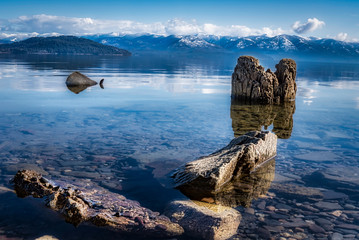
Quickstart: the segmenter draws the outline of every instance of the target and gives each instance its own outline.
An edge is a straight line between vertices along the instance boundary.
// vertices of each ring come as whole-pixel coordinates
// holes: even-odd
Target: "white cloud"
[[[255,29],[240,25],[232,25],[229,27],[223,27],[214,25],[212,28],[213,30],[216,29],[216,33],[214,33],[214,35],[227,36],[235,36],[242,37],[254,35],[267,35],[271,37],[274,36],[285,33],[285,31],[280,28],[274,29],[268,28],[270,27],[266,27],[259,29]],[[207,30],[209,24],[205,24],[205,31],[207,25]],[[213,27],[216,26],[216,28]]]
[[[113,35],[134,34],[143,34],[174,35],[193,35],[197,34],[227,36],[236,36],[243,37],[253,35],[261,35],[265,34],[269,36],[273,36],[286,33],[282,28],[273,29],[269,27],[264,27],[260,29],[256,29],[241,25],[221,26],[210,23],[200,24],[194,20],[190,21],[185,21],[177,19],[170,20],[164,23],[158,22],[147,24],[139,22],[124,20],[100,20],[89,18],[79,18],[47,15],[41,14],[42,15],[22,16],[15,19],[0,21],[0,35],[15,35],[24,38],[27,36],[57,34],[65,34],[80,35],[102,33],[113,33]]]
[[[193,22],[188,22],[177,19],[172,19],[174,20],[170,20],[166,23],[165,30],[165,34],[172,35],[192,35],[200,33],[202,31],[201,27],[197,24],[195,20],[191,21]]]
[[[348,34],[346,33],[339,33],[334,39],[341,41],[346,41],[348,38]]]
[[[316,18],[309,18],[306,23],[301,24],[300,21],[296,21],[292,26],[292,30],[298,34],[303,34],[308,32],[312,32],[318,29],[323,27],[325,25],[325,21],[321,21]]]
[[[359,42],[359,39],[350,37],[347,33],[341,32],[339,33],[335,36],[329,35],[325,36],[328,38],[334,39],[340,41],[348,42],[357,43]]]
[[[98,20],[90,18],[74,18],[58,16],[54,16],[41,14],[42,15],[26,16],[22,16],[15,19],[8,20],[6,23],[2,22],[0,28],[1,31],[16,32],[37,32],[41,34],[55,32],[61,34],[88,34],[117,31],[125,34],[134,32],[139,33],[144,33],[149,31],[149,33],[163,31],[161,24],[156,23],[150,24],[145,24],[131,21],[121,20]]]

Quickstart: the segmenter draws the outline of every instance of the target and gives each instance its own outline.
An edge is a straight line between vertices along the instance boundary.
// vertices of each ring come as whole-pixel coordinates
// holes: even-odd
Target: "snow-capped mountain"
[[[276,53],[285,53],[286,55],[295,54],[327,56],[359,57],[359,43],[352,43],[334,40],[334,39],[305,38],[294,35],[281,35],[270,37],[264,35],[258,36],[238,37],[207,35],[189,35],[181,36],[171,35],[167,36],[146,34],[148,35],[129,35],[107,34],[98,34],[96,35],[87,35],[82,37],[107,45],[110,45],[136,53],[151,51],[182,51],[219,52],[232,52],[253,53],[258,52],[266,54]],[[7,38],[0,38],[0,45],[18,41],[15,35]]]
[[[266,53],[283,53],[312,54],[325,55],[348,56],[359,56],[359,43],[351,43],[329,39],[308,38],[292,35],[280,35],[273,37],[269,37],[264,35],[260,36],[238,37],[222,37],[210,35],[175,36],[175,35],[166,36],[150,35],[125,35],[121,36],[105,35],[83,36],[101,43],[127,49],[134,52],[145,51],[166,51],[170,50],[174,51],[178,50],[180,51],[189,50],[193,51],[197,50],[206,51],[247,51],[254,52],[258,51]]]

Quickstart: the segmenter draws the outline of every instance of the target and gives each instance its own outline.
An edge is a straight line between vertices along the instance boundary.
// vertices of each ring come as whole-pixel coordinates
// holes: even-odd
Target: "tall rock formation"
[[[282,59],[276,66],[276,72],[274,73],[269,69],[265,70],[259,63],[258,59],[250,56],[242,56],[238,58],[237,64],[232,75],[232,98],[244,100],[252,102],[258,102],[268,104],[278,104],[281,102],[286,102],[295,100],[296,91],[297,89],[295,81],[296,73],[296,64],[294,60],[290,59]]]

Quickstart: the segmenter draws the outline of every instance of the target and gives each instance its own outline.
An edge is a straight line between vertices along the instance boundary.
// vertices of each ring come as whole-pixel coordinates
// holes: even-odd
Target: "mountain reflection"
[[[260,197],[265,195],[269,189],[275,175],[275,159],[272,159],[256,169],[257,170],[249,174],[243,174],[238,176],[234,178],[229,182],[224,185],[219,191],[214,191],[204,192],[203,189],[196,191],[196,189],[182,188],[180,190],[181,192],[191,199],[230,207],[235,207],[239,206],[250,207],[252,201]]]
[[[272,131],[276,134],[278,138],[285,139],[290,138],[292,132],[293,124],[293,115],[295,111],[295,102],[289,102],[279,105],[269,105],[251,104],[245,103],[241,101],[232,101],[231,106],[231,114],[233,132],[235,137],[242,135],[250,131],[257,130],[261,130],[263,126],[266,129],[273,124],[273,129]]]

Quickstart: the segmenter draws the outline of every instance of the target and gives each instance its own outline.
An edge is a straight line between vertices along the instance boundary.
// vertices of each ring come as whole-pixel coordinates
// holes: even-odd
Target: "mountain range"
[[[93,35],[84,37],[100,43],[126,49],[130,51],[187,51],[185,50],[210,52],[217,51],[253,52],[270,53],[287,53],[329,56],[346,56],[359,57],[359,43],[352,43],[340,41],[332,39],[306,38],[294,35],[281,35],[270,37],[265,35],[244,37],[231,37],[208,35],[202,35],[178,36],[172,35],[168,36],[148,35],[131,35],[115,36],[110,34],[104,35]]]
[[[238,52],[245,53],[278,54],[283,53],[287,55],[315,55],[323,57],[329,56],[342,57],[359,57],[359,43],[355,42],[345,42],[332,39],[306,38],[294,35],[281,35],[270,37],[265,35],[244,37],[236,37],[208,35],[191,35],[181,36],[171,35],[167,36],[146,34],[142,35],[95,34],[97,35],[87,35],[80,38],[71,36],[49,37],[43,37],[31,38],[11,44],[9,42],[14,42],[14,39],[0,39],[0,52],[5,50],[14,49],[10,51],[26,51],[28,53],[39,53],[43,52],[48,53],[66,52],[69,54],[90,54],[101,55],[112,54],[127,55],[129,54],[126,50],[136,53],[145,52],[171,51],[180,52],[202,52],[206,53],[219,52]],[[55,46],[57,50],[50,49]]]

